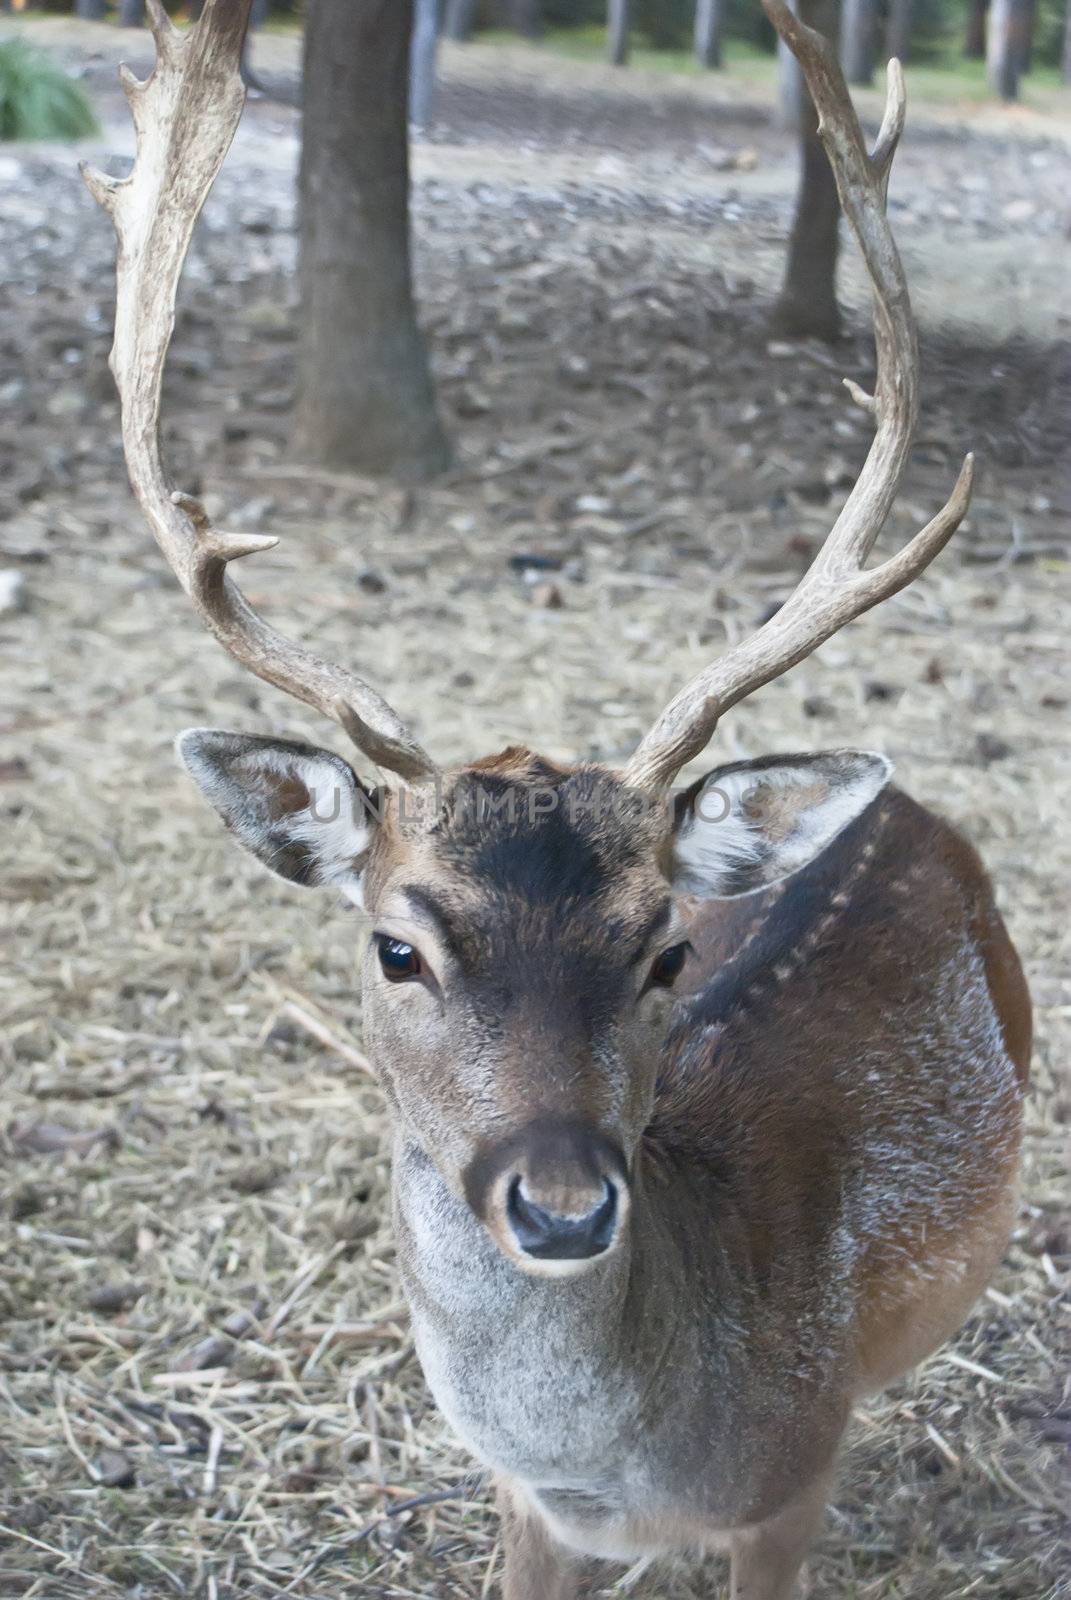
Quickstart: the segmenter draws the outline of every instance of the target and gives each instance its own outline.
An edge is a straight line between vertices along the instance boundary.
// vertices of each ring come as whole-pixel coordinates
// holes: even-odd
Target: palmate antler
[[[130,175],[117,181],[82,165],[83,176],[96,201],[112,216],[118,243],[115,333],[110,362],[121,400],[123,442],[132,489],[165,557],[208,628],[239,663],[254,674],[335,719],[370,760],[410,781],[434,776],[436,767],[387,703],[358,676],[322,660],[268,626],[251,607],[226,571],[230,561],[276,545],[276,538],[216,531],[198,501],[172,490],[159,457],[159,422],[162,376],[174,325],[177,286],[194,226],[231,143],[245,98],[239,63],[252,0],[207,0],[199,23],[181,33],[174,28],[158,0],[146,0],[157,55],[152,75],[142,83],[124,67],[119,70],[136,129],[136,158]]]
[[[842,207],[862,251],[873,289],[877,364],[875,395],[870,397],[848,380],[852,397],[875,415],[877,429],[862,471],[819,554],[790,598],[761,630],[699,673],[668,705],[625,767],[625,781],[638,788],[655,791],[668,785],[682,766],[706,746],[722,713],[808,655],[846,623],[907,585],[932,561],[958,527],[969,505],[974,459],[968,454],[948,503],[902,550],[871,570],[864,565],[889,514],[906,467],[917,424],[918,360],[917,335],[901,260],[886,215],[888,176],[904,123],[905,93],[899,61],[889,62],[886,111],[874,148],[869,155],[835,52],[826,39],[801,23],[782,0],[762,0],[767,16],[799,60],[820,118],[819,128],[835,177]]]

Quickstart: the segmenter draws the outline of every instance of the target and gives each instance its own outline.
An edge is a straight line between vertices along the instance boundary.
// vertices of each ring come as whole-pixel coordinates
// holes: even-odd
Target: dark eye
[[[648,981],[652,986],[671,987],[683,969],[690,947],[688,942],[684,941],[661,952],[652,965]]]
[[[381,968],[386,978],[393,982],[403,982],[420,976],[422,965],[419,954],[411,945],[385,935],[376,935],[377,951]]]

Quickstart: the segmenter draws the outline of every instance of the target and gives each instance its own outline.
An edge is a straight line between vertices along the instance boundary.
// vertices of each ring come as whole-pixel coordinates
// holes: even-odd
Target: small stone
[[[24,575],[17,569],[12,568],[0,570],[0,616],[12,615],[25,610],[27,597]]]
[[[552,582],[542,582],[533,586],[531,590],[531,602],[534,606],[546,609],[561,609],[565,606],[561,590],[557,584]]]
[[[368,568],[361,571],[357,578],[357,586],[362,592],[371,595],[381,595],[387,590],[387,583],[384,577],[373,569]]]
[[[88,1294],[86,1302],[87,1308],[97,1313],[110,1315],[120,1313],[130,1308],[144,1294],[144,1286],[140,1283],[128,1281],[101,1285]]]
[[[107,1487],[122,1488],[132,1487],[136,1480],[136,1471],[133,1461],[124,1451],[107,1449],[101,1452],[94,1463],[94,1469],[98,1482]]]
[[[1013,754],[1013,747],[1002,739],[986,731],[978,735],[976,742],[976,749],[979,760],[986,765],[1006,759]]]

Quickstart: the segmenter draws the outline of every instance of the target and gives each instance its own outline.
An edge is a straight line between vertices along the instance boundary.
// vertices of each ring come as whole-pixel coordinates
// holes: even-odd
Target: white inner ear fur
[[[299,779],[309,791],[310,805],[288,813],[274,825],[286,831],[294,841],[309,846],[317,857],[322,883],[335,887],[354,905],[363,908],[361,866],[371,842],[371,826],[352,777],[344,765],[325,758],[293,758],[282,752],[269,752],[267,765],[284,781],[291,776]]]
[[[683,893],[713,896],[747,893],[768,886],[805,866],[869,805],[890,780],[893,768],[887,758],[875,752],[840,751],[767,762],[742,763],[715,770],[708,777],[679,825],[674,848],[674,888]]]
[[[316,884],[333,886],[356,906],[363,906],[361,882],[363,863],[372,842],[373,825],[353,775],[344,761],[325,752],[308,752],[209,730],[191,729],[178,736],[175,747],[182,763],[237,837],[269,870],[293,881],[296,875],[286,869],[285,856],[287,846],[306,846],[315,864]],[[307,790],[307,804],[288,805],[287,785]]]

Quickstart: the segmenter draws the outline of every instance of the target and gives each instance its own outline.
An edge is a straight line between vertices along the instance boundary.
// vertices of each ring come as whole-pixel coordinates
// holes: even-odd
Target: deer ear
[[[208,729],[191,729],[178,736],[176,748],[180,761],[239,841],[273,872],[290,881],[306,886],[333,885],[355,904],[361,905],[361,875],[376,832],[377,814],[375,797],[361,785],[347,763],[331,752],[298,743]]]
[[[730,898],[768,886],[805,866],[869,805],[890,780],[893,765],[878,753],[846,750],[819,754],[768,758],[724,766],[702,778],[678,800],[673,847],[673,887],[682,894]]]

